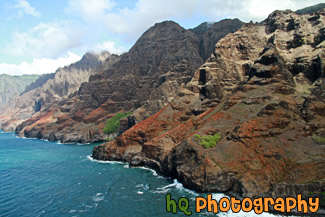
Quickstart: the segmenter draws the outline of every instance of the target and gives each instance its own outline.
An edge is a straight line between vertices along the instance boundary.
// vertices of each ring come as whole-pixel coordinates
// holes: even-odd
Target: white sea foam
[[[176,186],[176,183],[172,183],[174,184],[170,184],[161,188],[156,188],[159,190],[163,190],[168,189],[172,187]]]
[[[25,137],[21,137],[17,135],[16,134],[16,138],[26,139],[31,140],[39,140],[36,138],[31,138]]]
[[[143,167],[130,167],[128,163],[117,161],[107,161],[97,160],[92,157],[93,156],[88,155],[87,158],[89,160],[95,162],[101,163],[116,164],[124,164],[123,168],[129,168],[134,169],[132,168],[147,170],[152,172],[153,176],[155,176],[159,178],[165,178],[163,177],[158,175],[156,171],[152,169],[145,167],[141,166]]]
[[[142,191],[138,191],[137,194],[141,195],[144,194]]]
[[[184,187],[182,183],[178,182],[177,178],[176,180],[175,178],[174,181],[175,185],[176,183],[175,188],[181,191],[186,191],[186,192],[191,194],[195,196],[199,195],[195,192],[196,191],[190,190]]]
[[[152,193],[165,194],[169,191],[171,190],[169,189],[165,189],[163,190],[151,191]]]
[[[133,168],[137,168],[150,171],[152,172],[154,176],[158,176],[157,172],[155,170],[145,167],[131,167]]]
[[[96,196],[95,196],[92,198],[94,202],[98,202],[104,200],[104,196],[101,196],[104,194],[100,193],[97,193]]]
[[[122,162],[116,161],[107,161],[97,160],[92,157],[93,156],[88,155],[87,158],[89,160],[93,162],[101,163],[112,164],[127,164]]]
[[[90,143],[78,143],[75,145],[80,146],[82,146],[92,144]]]
[[[195,192],[186,188],[181,184],[183,183],[178,182],[177,179],[174,179],[173,183],[165,186],[163,187],[157,188],[157,191],[153,191],[153,193],[165,193],[169,191],[170,191],[171,188],[175,188],[180,191],[184,191],[193,195],[193,196],[197,196],[198,194]]]
[[[223,197],[230,198],[226,195],[221,193],[213,193],[212,196],[213,199],[219,201],[223,198],[225,198]]]

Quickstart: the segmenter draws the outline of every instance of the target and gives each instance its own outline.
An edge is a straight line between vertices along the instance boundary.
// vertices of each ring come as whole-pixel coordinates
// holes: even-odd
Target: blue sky
[[[322,2],[318,0],[275,0],[271,1],[259,0],[230,0],[226,1],[218,0],[168,0],[162,1],[154,0],[38,0],[0,0],[0,74],[4,73],[13,75],[50,73],[63,66],[79,60],[84,53],[88,51],[99,52],[103,50],[107,50],[112,53],[121,54],[129,49],[146,29],[158,22],[166,20],[173,20],[186,28],[192,28],[206,21],[218,21],[225,18],[238,18],[246,22],[252,21],[260,21],[266,18],[268,14],[277,9],[288,9],[295,10]]]

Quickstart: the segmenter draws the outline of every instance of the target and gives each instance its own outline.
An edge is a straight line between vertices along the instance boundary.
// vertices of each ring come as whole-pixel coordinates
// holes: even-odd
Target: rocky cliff
[[[55,73],[41,76],[33,83],[26,87],[25,91],[19,96],[15,98],[8,104],[7,109],[0,112],[1,116],[0,119],[1,125],[1,129],[7,131],[15,131],[15,128],[21,123],[32,116],[50,108],[57,103],[77,91],[81,84],[82,83],[87,81],[95,68],[102,63],[104,59],[108,58],[107,62],[114,62],[117,57],[113,56],[110,59],[108,53],[103,53],[99,55],[91,53],[86,53],[81,60],[63,68],[59,68]]]
[[[228,20],[215,24],[198,33],[192,30],[186,30],[174,22],[170,21],[159,23],[152,27],[143,34],[129,52],[122,55],[118,61],[105,70],[99,70],[89,77],[89,81],[82,84],[77,92],[68,98],[34,116],[17,127],[16,132],[23,136],[29,137],[44,138],[51,140],[60,140],[64,142],[89,142],[102,141],[105,137],[103,130],[106,120],[119,112],[134,111],[134,121],[141,121],[158,111],[175,97],[180,87],[190,81],[198,67],[204,63],[204,56],[208,51],[201,51],[200,44],[213,44],[223,36],[240,28],[243,23],[238,20]],[[223,28],[220,27],[229,25],[229,27]],[[205,31],[210,34],[204,35]]]
[[[298,15],[291,11],[275,11],[261,24],[249,23],[233,34],[229,34],[218,42],[213,53],[208,59],[194,74],[191,80],[179,90],[176,98],[158,112],[147,119],[135,125],[113,141],[94,148],[93,155],[94,159],[126,161],[135,166],[147,166],[177,179],[190,189],[207,192],[222,192],[244,196],[295,196],[301,193],[304,197],[317,196],[324,202],[325,182],[325,56],[325,9],[312,14]]]

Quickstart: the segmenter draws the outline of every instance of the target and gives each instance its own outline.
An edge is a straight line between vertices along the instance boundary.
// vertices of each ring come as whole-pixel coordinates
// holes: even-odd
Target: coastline
[[[241,197],[237,195],[239,194],[234,194],[227,192],[198,192],[190,188],[184,186],[182,182],[176,178],[174,178],[174,183],[168,186],[173,186],[175,185],[179,187],[177,188],[182,188],[186,191],[194,195],[205,194],[209,193],[215,196],[212,198],[218,201],[223,197],[231,198],[232,197],[236,197],[236,199],[242,199],[245,197]],[[132,166],[129,162],[112,160],[111,161],[99,160],[94,159],[92,156],[88,156],[87,158],[92,161],[100,163],[117,164],[123,164],[128,166],[128,168],[137,168],[152,171],[154,176],[159,176],[165,178],[172,178],[173,180],[173,177],[168,176],[160,171],[153,168],[149,168],[151,167],[147,165],[137,166]],[[276,215],[277,216],[301,217],[306,216],[314,216],[325,215],[325,209],[319,208],[319,210],[315,213],[303,213],[297,212],[297,210],[296,209],[289,213],[284,213],[273,210],[271,206],[269,212],[263,212],[262,215],[269,214],[272,216]],[[247,213],[242,211],[239,212],[242,214],[246,214],[248,215],[253,214],[257,216],[259,215],[257,214],[253,211]],[[218,214],[228,216],[229,213],[224,214],[226,213],[219,212]],[[232,213],[230,214],[236,214],[234,213],[230,212]]]
[[[147,170],[152,172],[153,176],[157,176],[157,178],[171,178],[175,181],[171,184],[160,189],[163,191],[170,187],[176,186],[174,187],[181,189],[182,189],[194,195],[197,195],[201,193],[210,193],[215,196],[214,197],[214,198],[229,197],[227,198],[232,197],[241,198],[243,197],[238,197],[238,194],[233,194],[229,192],[204,192],[196,191],[188,187],[183,185],[182,181],[176,178],[167,175],[153,167],[150,167],[150,165],[132,165],[130,162],[117,160],[100,160],[94,159],[92,155],[88,155],[87,160],[98,163],[109,164],[122,164],[124,168],[136,169],[140,169]],[[289,213],[283,213],[272,210],[268,212],[263,213],[263,215],[270,215],[270,217],[275,215],[278,216],[290,216],[294,217],[303,216],[317,216],[325,214],[325,210],[323,209],[319,209],[319,211],[315,214],[305,214],[293,212]],[[27,138],[15,136],[18,138],[26,139],[39,140],[49,142],[54,142],[43,139],[31,138]],[[256,214],[252,211],[248,213],[242,213],[247,215],[250,216],[250,214]],[[0,131],[0,133],[11,133],[15,135],[14,132],[4,132]],[[57,141],[56,144],[65,144],[67,143],[62,143],[59,141]],[[96,143],[91,143],[92,146]],[[223,213],[228,216],[230,216],[226,213]],[[76,143],[72,143],[76,145],[78,144]],[[94,146],[97,147],[99,146]]]

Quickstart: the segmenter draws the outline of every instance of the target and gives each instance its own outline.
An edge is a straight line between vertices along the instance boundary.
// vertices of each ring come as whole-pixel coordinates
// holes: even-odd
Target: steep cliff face
[[[137,122],[144,120],[157,112],[162,108],[169,103],[176,97],[179,90],[182,84],[188,83],[192,79],[193,74],[183,73],[185,72],[180,71],[175,77],[175,73],[171,71],[159,77],[164,83],[158,88],[154,89],[149,98],[142,107],[136,110],[133,114]],[[213,52],[215,44],[222,38],[228,34],[237,31],[244,23],[237,19],[227,19],[219,22],[213,23],[203,23],[195,28],[189,30],[197,35],[199,42],[199,47],[198,53],[204,62]],[[181,67],[187,67],[185,64]]]
[[[214,47],[217,42],[224,37],[229,33],[232,33],[238,30],[244,23],[241,21],[237,19],[226,19],[219,22],[213,23],[208,23],[206,22],[193,29],[191,29],[191,31],[198,35],[200,42],[199,47],[199,51],[200,55],[204,61],[206,61],[214,51]]]
[[[133,120],[141,121],[158,111],[175,97],[180,86],[185,84],[190,81],[196,69],[204,62],[200,54],[200,37],[191,31],[183,28],[174,22],[167,21],[162,23],[157,24],[144,33],[128,53],[123,54],[119,60],[106,70],[95,73],[91,76],[88,82],[82,84],[77,92],[67,100],[60,102],[58,107],[53,106],[40,114],[25,122],[18,127],[16,132],[23,136],[42,138],[53,140],[60,140],[64,142],[89,142],[100,141],[105,138],[103,131],[105,121],[117,112],[131,111],[135,110]],[[235,31],[233,27],[222,31],[223,34],[228,31]],[[234,23],[239,23],[235,19]],[[219,34],[216,30],[215,34]]]
[[[324,39],[325,19],[325,9],[315,13],[301,16],[291,11],[275,11],[261,24],[247,24],[235,33],[227,35],[216,44],[214,52],[208,59],[195,73],[191,81],[182,88],[175,99],[157,113],[137,124],[113,141],[94,148],[93,155],[94,159],[127,161],[132,165],[145,165],[178,179],[187,187],[200,191],[212,191],[233,193],[245,196],[295,196],[301,193],[304,197],[315,196],[323,198],[322,192],[325,192],[325,147],[324,143],[325,131],[325,77],[325,43]]]
[[[26,87],[25,91],[19,96],[13,99],[9,104],[7,109],[1,112],[2,117],[0,119],[2,129],[6,131],[14,131],[18,125],[36,113],[50,108],[56,102],[65,99],[71,94],[78,90],[78,89],[83,82],[87,81],[92,72],[93,68],[101,63],[102,56],[107,57],[107,53],[103,53],[102,55],[98,55],[90,53],[86,53],[80,61],[63,68],[59,68],[54,74],[44,75],[30,85]]]

